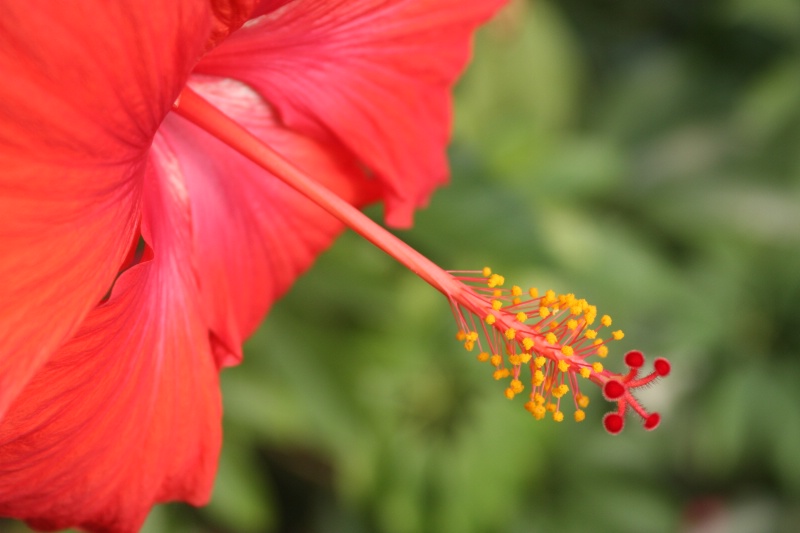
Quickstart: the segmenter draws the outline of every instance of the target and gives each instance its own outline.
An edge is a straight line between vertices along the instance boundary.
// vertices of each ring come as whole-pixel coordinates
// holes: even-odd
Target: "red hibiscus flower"
[[[0,515],[24,519],[42,530],[76,526],[95,531],[137,531],[152,504],[175,499],[202,505],[209,497],[220,444],[219,369],[241,359],[240,347],[273,303],[342,229],[342,223],[248,159],[190,121],[211,117],[207,102],[238,123],[348,205],[384,200],[390,225],[409,225],[412,213],[448,175],[443,150],[449,134],[450,87],[468,59],[470,33],[497,8],[501,0],[329,0],[205,1],[191,0],[108,2],[77,0],[66,2],[4,2],[0,29],[0,333]],[[183,90],[180,115],[170,111]]]

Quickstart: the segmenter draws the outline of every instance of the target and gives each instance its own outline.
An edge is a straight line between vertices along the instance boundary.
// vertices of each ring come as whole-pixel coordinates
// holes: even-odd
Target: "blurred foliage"
[[[619,437],[607,436],[599,421],[607,405],[595,394],[585,423],[534,422],[518,401],[508,402],[487,368],[456,344],[447,301],[355,235],[346,233],[277,306],[248,345],[245,363],[222,374],[226,410],[224,450],[213,503],[200,511],[178,504],[155,509],[144,532],[364,532],[408,533],[551,532],[792,532],[800,521],[800,316],[800,74],[800,5],[793,0],[619,1],[514,2],[478,37],[474,62],[457,91],[456,128],[452,151],[453,181],[401,236],[446,269],[478,268],[488,263],[517,283],[578,293],[612,316],[627,331],[617,354],[634,347],[673,361],[673,375],[647,392],[645,403],[665,416],[658,431],[648,434],[632,423]]]

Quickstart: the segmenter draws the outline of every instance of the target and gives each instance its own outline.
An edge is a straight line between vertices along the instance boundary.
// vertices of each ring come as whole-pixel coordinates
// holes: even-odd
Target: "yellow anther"
[[[562,412],[558,411],[555,411],[553,414],[553,420],[557,422],[561,422],[564,420],[564,416]]]
[[[507,388],[506,390],[505,388],[505,396],[510,400],[514,398],[515,394],[515,393],[511,388]]]
[[[513,286],[512,287],[511,292],[512,296],[520,296],[522,295],[522,291],[521,287],[515,285]]]
[[[516,330],[513,328],[508,328],[505,332],[505,337],[510,340],[513,340],[516,336]]]
[[[555,292],[551,290],[546,291],[546,292],[542,302],[545,305],[549,305],[556,302],[557,298]]]
[[[471,331],[467,333],[466,338],[469,341],[473,341],[473,342],[478,340],[478,333],[475,331]]]
[[[597,348],[596,353],[599,357],[605,358],[608,354],[608,347],[604,345],[602,345]]]
[[[540,420],[544,418],[546,411],[545,407],[541,405],[538,405],[533,408],[532,414],[536,420]]]
[[[579,409],[574,412],[574,419],[576,422],[580,422],[584,421],[585,417],[586,416],[584,411]]]
[[[551,321],[548,326],[551,329],[555,329],[557,328],[559,324],[555,321]]]
[[[579,372],[582,377],[585,378],[589,378],[591,374],[591,369],[588,367],[582,367]]]
[[[464,346],[467,351],[472,351],[474,348],[475,342],[471,340],[468,340],[464,342]]]
[[[539,296],[538,289],[534,287],[531,287],[528,292],[529,294],[532,298],[536,298]]]
[[[495,289],[493,292],[493,296],[496,298],[498,298],[502,296],[503,294],[503,290],[499,289]]]
[[[567,321],[567,328],[570,330],[574,330],[576,329],[578,324],[576,320],[575,319],[571,319]]]
[[[495,315],[491,314],[489,314],[485,317],[485,321],[488,325],[492,325],[496,322],[496,318]]]
[[[539,386],[543,383],[545,378],[543,372],[540,370],[536,370],[532,378],[534,386]]]
[[[580,395],[577,399],[577,402],[580,407],[584,409],[588,407],[590,401],[589,397],[584,395]]]
[[[504,277],[497,274],[491,274],[488,279],[487,283],[488,287],[492,288],[502,286],[504,283]]]
[[[565,345],[561,347],[561,351],[564,355],[568,356],[572,356],[574,352],[574,350],[571,346],[567,345]]]
[[[547,334],[545,338],[548,343],[551,344],[557,344],[557,336],[553,333],[551,332]]]
[[[524,408],[529,412],[533,414],[535,407],[536,409],[536,404],[533,400],[529,401],[524,404]]]
[[[543,306],[541,307],[540,307],[538,311],[541,318],[547,318],[551,313],[548,307]]]
[[[515,305],[519,305],[522,303],[522,299],[519,297],[515,297],[514,299],[513,297],[512,304]]]
[[[518,322],[522,323],[526,321],[527,319],[528,318],[526,313],[522,312],[518,312],[515,317]]]
[[[611,333],[614,340],[620,340],[624,337],[624,333],[622,330],[618,330]]]
[[[527,350],[531,350],[534,345],[534,341],[532,338],[526,337],[522,339],[522,344],[526,351]]]
[[[522,364],[526,364],[530,361],[532,357],[530,353],[523,353],[519,355],[521,363]]]
[[[496,380],[500,380],[506,378],[510,375],[510,373],[508,369],[497,369],[493,374],[494,379]]]
[[[483,362],[484,362],[488,361],[490,357],[488,353],[486,352],[480,352],[477,356],[478,361]]]
[[[557,365],[558,370],[561,372],[566,372],[568,371],[570,366],[567,360],[560,360]]]
[[[599,345],[603,344],[604,341],[601,339],[596,339],[593,343],[593,345]]]
[[[502,363],[502,356],[498,354],[493,354],[490,359],[490,363],[494,366],[499,367]]]
[[[597,335],[597,331],[595,330],[589,329],[585,331],[584,336],[588,339],[595,339]]]
[[[482,273],[483,277],[485,277],[487,278],[491,276],[492,272],[491,268],[487,266],[483,268]]]
[[[517,379],[513,379],[510,383],[510,387],[515,393],[519,393],[523,391],[524,390],[524,386],[522,382],[521,381]]]
[[[555,398],[560,398],[564,396],[569,390],[568,386],[566,384],[562,384],[554,388],[552,393]]]
[[[581,306],[579,305],[574,305],[570,307],[570,313],[573,315],[577,316],[581,314],[583,310]]]
[[[522,363],[520,354],[512,354],[510,355],[509,356],[509,364],[516,366],[520,365]]]
[[[594,372],[599,373],[603,372],[604,368],[601,362],[596,362],[592,364],[592,370],[593,368]]]
[[[610,316],[608,315],[603,315],[601,319],[601,324],[606,327],[610,326],[612,324],[612,320]]]
[[[545,364],[547,359],[543,356],[539,356],[535,358],[534,363],[537,368],[542,368]]]
[[[463,330],[459,330],[456,334],[456,339],[459,341],[463,341],[467,338],[467,334]]]
[[[491,304],[493,309],[496,310],[502,309],[501,308],[503,304],[502,301],[495,299],[496,300],[492,300]]]
[[[557,408],[556,404],[552,403],[548,403],[545,405],[545,409],[548,411],[552,412],[556,412]]]
[[[545,400],[545,398],[539,393],[535,393],[533,399],[536,404],[540,405],[544,404]]]

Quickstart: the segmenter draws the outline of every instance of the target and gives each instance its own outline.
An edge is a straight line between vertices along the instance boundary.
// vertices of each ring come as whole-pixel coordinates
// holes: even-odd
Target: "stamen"
[[[624,337],[620,329],[598,339],[602,329],[610,326],[613,320],[607,315],[602,316],[599,326],[592,327],[597,317],[597,308],[571,294],[557,294],[550,289],[541,296],[536,288],[530,288],[525,297],[521,287],[503,288],[506,279],[485,266],[482,270],[446,272],[352,206],[321,185],[190,89],[186,87],[173,107],[178,114],[225,143],[301,193],[409,269],[448,298],[458,327],[457,338],[468,352],[478,348],[477,360],[494,366],[493,377],[497,380],[511,379],[504,393],[510,400],[528,388],[521,377],[522,366],[529,366],[529,400],[524,407],[539,421],[550,411],[555,422],[562,422],[561,399],[571,392],[575,409],[573,417],[578,423],[584,419],[589,400],[579,389],[579,376],[601,387],[605,398],[617,404],[617,411],[606,415],[603,424],[612,435],[622,430],[628,406],[642,418],[646,429],[653,429],[660,423],[660,415],[646,412],[630,392],[670,373],[670,364],[664,359],[656,359],[653,373],[637,379],[639,370],[645,362],[641,352],[629,352],[624,359],[630,370],[625,376],[605,370],[601,363],[588,361],[590,357],[607,357],[609,343]]]

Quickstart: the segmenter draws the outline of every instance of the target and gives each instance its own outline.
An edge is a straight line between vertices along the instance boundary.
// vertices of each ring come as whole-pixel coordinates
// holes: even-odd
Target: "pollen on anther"
[[[500,369],[496,370],[493,374],[494,379],[496,380],[500,380],[508,377],[510,374],[509,370],[504,368],[505,369]]]
[[[497,274],[491,274],[488,278],[487,285],[491,288],[498,287],[503,285],[505,281],[504,277]]]
[[[533,339],[529,337],[525,337],[522,341],[523,346],[526,350],[530,350],[532,349],[534,345],[534,341]]]
[[[657,413],[649,413],[637,400],[634,391],[670,373],[670,364],[666,359],[656,358],[651,374],[639,376],[639,369],[646,363],[640,351],[628,352],[624,360],[630,370],[624,375],[605,370],[604,365],[590,358],[605,358],[609,353],[610,341],[625,338],[622,330],[602,332],[602,328],[612,326],[610,315],[598,315],[596,307],[570,293],[560,294],[548,289],[540,298],[537,288],[529,289],[530,299],[523,295],[523,289],[516,285],[507,289],[501,288],[504,278],[487,267],[482,270],[484,280],[477,280],[475,271],[466,271],[463,277],[456,272],[456,280],[466,285],[470,294],[453,293],[454,311],[460,327],[455,337],[469,350],[480,345],[476,359],[493,364],[493,377],[497,380],[511,380],[503,390],[507,398],[513,398],[530,384],[532,388],[529,401],[524,406],[536,419],[543,419],[549,411],[558,422],[566,416],[561,410],[567,394],[572,394],[575,407],[572,417],[579,422],[585,420],[589,398],[579,392],[578,374],[589,382],[600,385],[605,399],[616,403],[615,411],[606,415],[602,422],[609,433],[619,433],[625,424],[624,415],[632,411],[643,418],[645,429],[653,429],[661,419]],[[530,380],[523,378],[524,365],[529,365]]]

